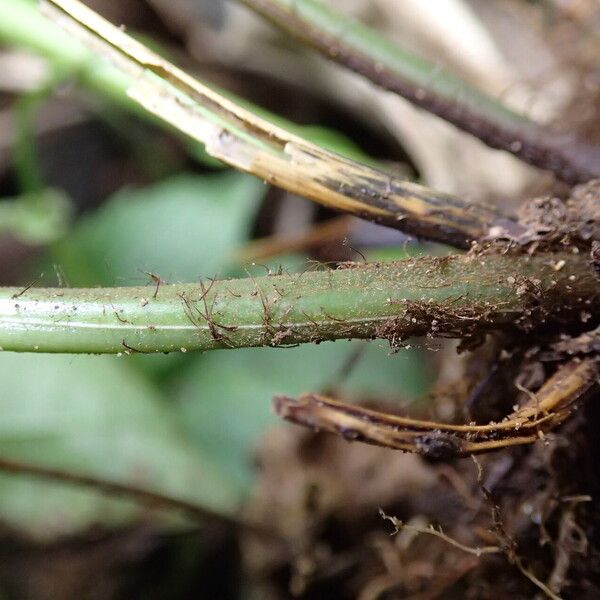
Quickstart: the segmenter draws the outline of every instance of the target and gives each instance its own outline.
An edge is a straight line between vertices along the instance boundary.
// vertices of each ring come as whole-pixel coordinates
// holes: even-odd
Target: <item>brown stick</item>
[[[236,262],[246,262],[267,259],[284,253],[301,251],[330,242],[342,239],[350,233],[352,224],[352,218],[347,216],[342,216],[311,226],[308,230],[288,235],[280,234],[250,241],[233,255]]]
[[[162,510],[179,511],[196,521],[207,521],[224,523],[228,525],[243,526],[243,524],[219,513],[210,510],[193,503],[132,485],[61,469],[44,466],[10,458],[0,457],[0,471],[16,475],[25,475],[45,480],[74,486],[87,488],[108,496],[133,500],[148,507]]]

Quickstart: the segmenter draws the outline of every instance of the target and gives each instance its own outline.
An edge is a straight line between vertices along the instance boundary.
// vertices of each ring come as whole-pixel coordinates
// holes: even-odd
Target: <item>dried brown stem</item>
[[[350,441],[357,441],[420,454],[437,459],[448,459],[487,452],[502,448],[533,443],[567,419],[578,407],[581,401],[591,389],[598,386],[598,363],[592,359],[578,360],[574,359],[561,366],[555,373],[525,405],[498,423],[493,422],[485,425],[458,425],[413,419],[358,407],[313,394],[305,394],[296,399],[277,397],[274,401],[276,413],[285,419],[298,424],[340,435]]]
[[[474,547],[466,545],[445,534],[441,528],[436,529],[432,524],[427,527],[423,527],[405,523],[394,516],[387,515],[381,508],[378,512],[382,518],[392,523],[395,529],[393,535],[397,534],[403,529],[410,530],[419,533],[431,535],[439,538],[462,551],[475,556],[479,557],[485,554],[494,554],[502,552],[501,546],[480,546]]]

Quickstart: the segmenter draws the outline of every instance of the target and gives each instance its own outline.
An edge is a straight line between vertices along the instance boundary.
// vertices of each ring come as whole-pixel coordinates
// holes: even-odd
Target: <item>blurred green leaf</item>
[[[201,277],[224,276],[232,254],[247,237],[252,218],[265,189],[262,182],[252,177],[233,172],[206,175],[178,175],[153,186],[138,190],[122,190],[110,199],[94,214],[82,219],[71,236],[56,246],[54,256],[71,286],[140,284],[151,279],[142,272],[152,272],[169,282],[193,281]]]
[[[227,473],[220,473],[188,441],[173,416],[164,406],[160,394],[137,375],[124,359],[113,357],[89,357],[57,355],[32,356],[6,353],[0,356],[0,378],[2,382],[0,434],[0,456],[112,479],[190,501],[224,514],[231,513],[236,509],[238,497],[226,480]],[[121,524],[141,514],[139,506],[68,486],[33,480],[26,476],[0,476],[0,519],[42,538],[71,533],[96,523]]]
[[[349,397],[359,397],[362,393],[374,397],[413,400],[425,392],[427,385],[427,371],[419,351],[402,351],[388,357],[389,350],[383,342],[355,342],[349,343],[340,342],[286,349],[263,348],[212,352],[203,357],[182,376],[183,382],[178,394],[181,404],[181,415],[185,427],[196,441],[201,451],[221,466],[221,471],[237,485],[241,492],[245,492],[252,481],[251,452],[268,426],[277,421],[271,410],[271,398],[279,393],[293,396],[303,392],[321,391],[335,383]],[[339,382],[339,374],[346,363],[359,349],[360,353],[356,367],[347,378]]]
[[[47,244],[61,238],[67,231],[72,212],[72,206],[65,194],[58,190],[47,188],[39,192],[35,192],[12,199],[4,199],[0,201],[0,231],[8,231],[16,237],[30,244]]]

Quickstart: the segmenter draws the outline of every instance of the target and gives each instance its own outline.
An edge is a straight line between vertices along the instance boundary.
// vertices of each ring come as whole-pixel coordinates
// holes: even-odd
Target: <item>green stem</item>
[[[115,65],[130,76],[133,83],[126,92],[152,114],[164,120],[193,139],[205,144],[208,154],[238,169],[252,174],[275,185],[331,208],[373,220],[417,236],[469,249],[472,242],[486,235],[502,214],[493,208],[469,202],[392,176],[381,171],[331,152],[269,122],[182,71],[126,34],[77,0],[44,0],[42,6],[49,16],[93,51]]]
[[[593,312],[599,286],[584,257],[564,254],[520,257],[496,255],[423,257],[395,263],[350,265],[343,269],[192,284],[137,288],[71,289],[2,288],[0,292],[0,345],[5,350],[51,352],[98,353],[163,352],[272,345],[277,346],[349,338],[387,338],[394,346],[407,337],[426,334],[457,337],[478,336],[497,328],[526,329],[568,313]]]
[[[52,71],[58,75],[53,77],[55,85],[59,83],[60,79],[74,78],[78,84],[128,112],[153,120],[156,124],[165,125],[163,121],[152,116],[129,97],[127,92],[133,82],[130,76],[96,56],[76,39],[65,32],[41,13],[37,2],[28,0],[0,0],[0,43],[17,48],[24,48],[46,58]],[[192,142],[194,153],[203,162],[209,161],[212,165],[216,162],[205,153],[203,145]]]
[[[378,32],[329,8],[318,0],[239,0],[286,32],[338,64],[358,73],[382,88],[396,93],[480,139],[489,146],[510,152],[529,164],[550,170],[565,181],[575,184],[600,177],[600,148],[544,129],[533,121],[509,109],[499,101],[429,62],[386,39]]]

